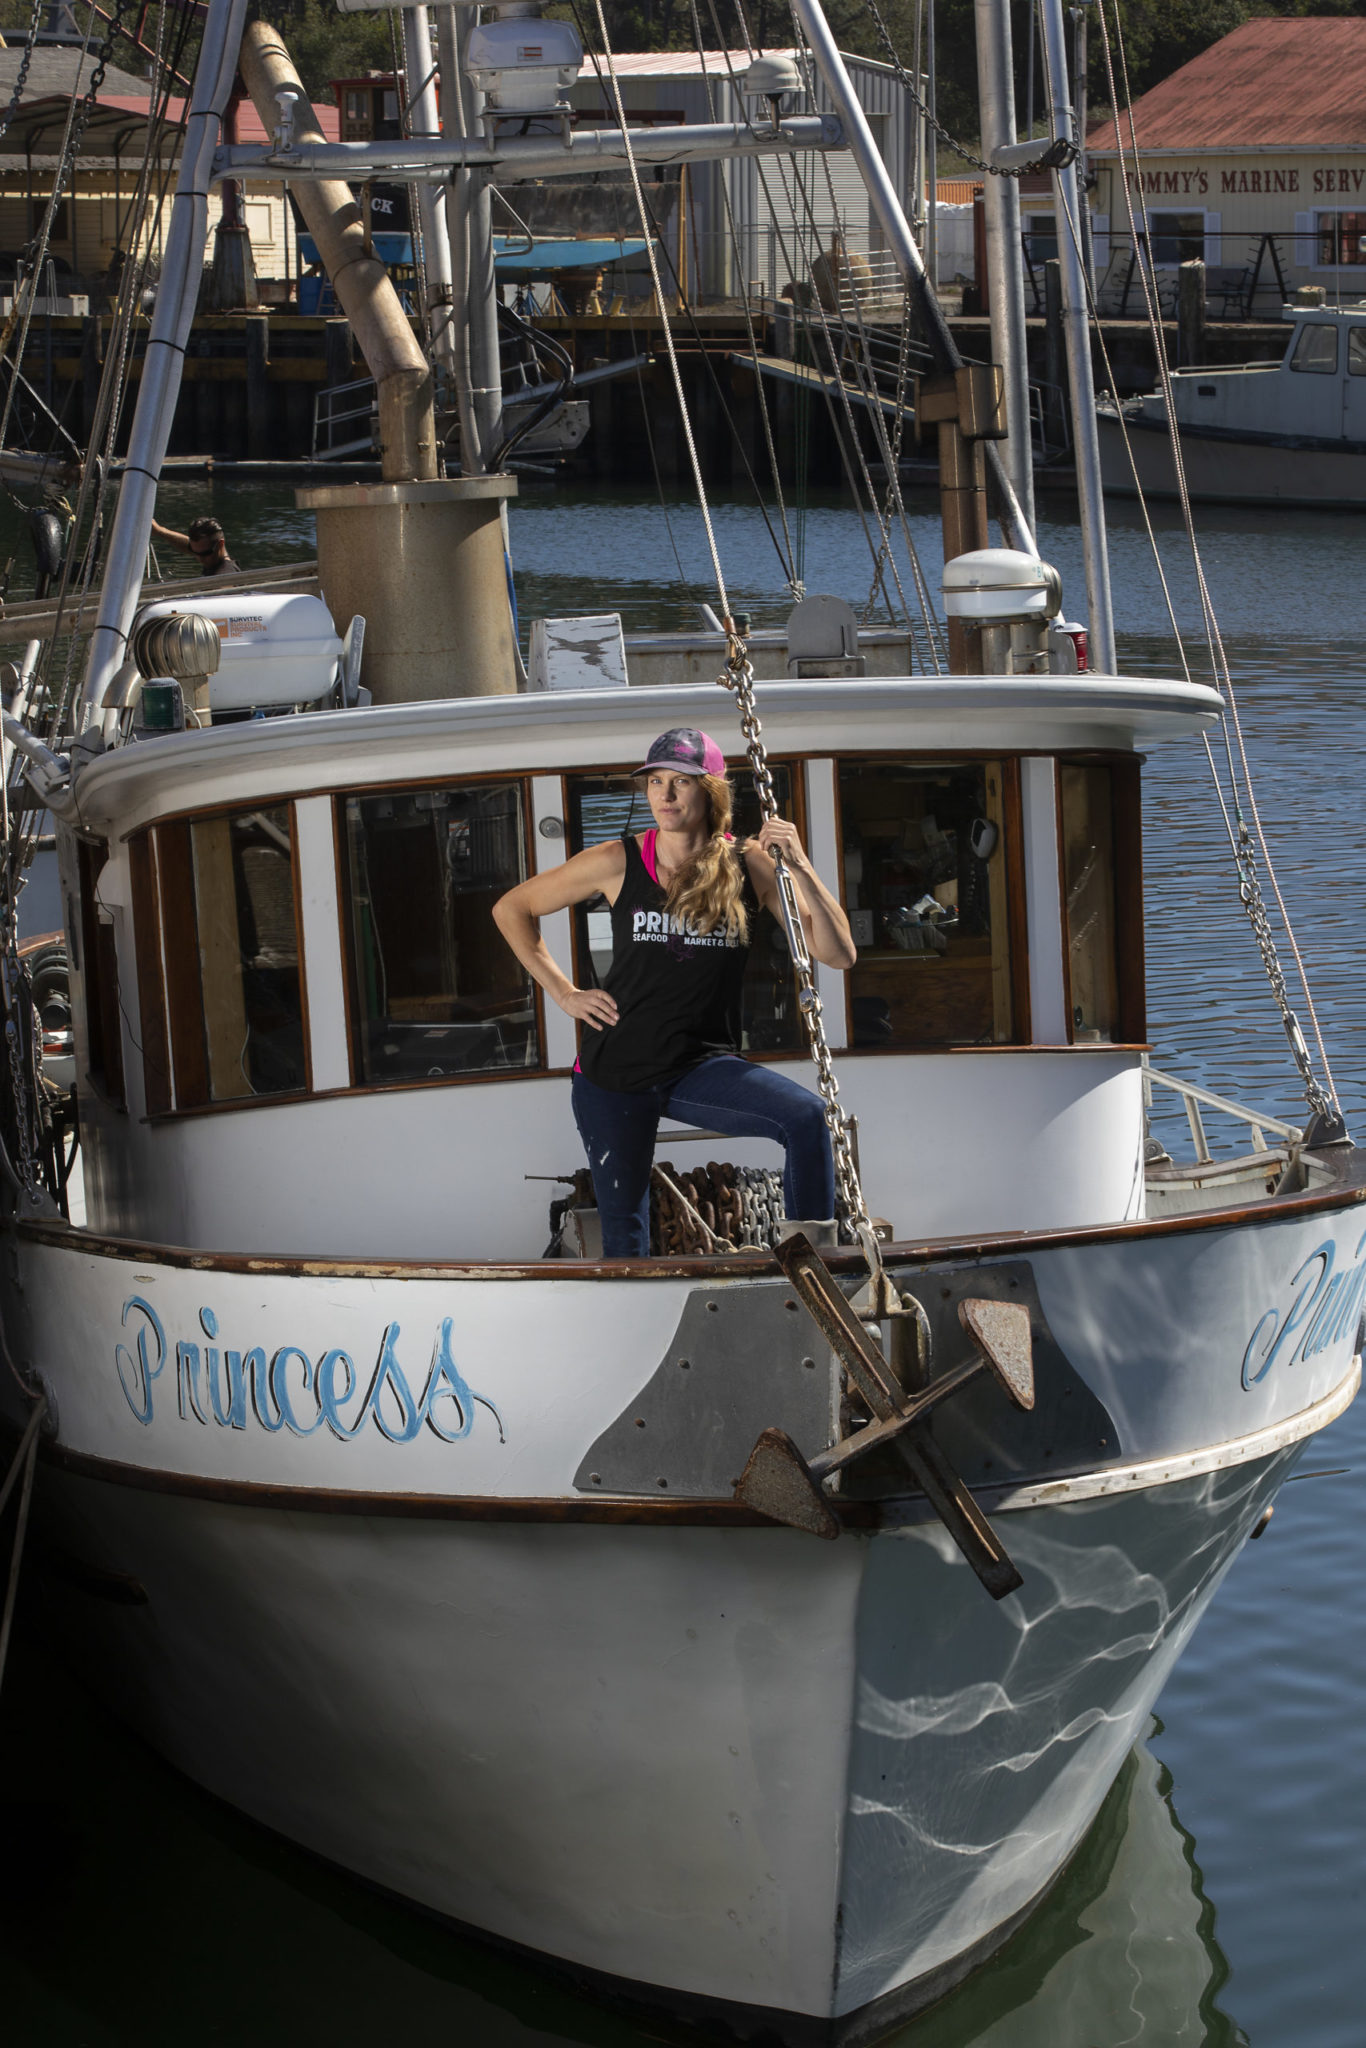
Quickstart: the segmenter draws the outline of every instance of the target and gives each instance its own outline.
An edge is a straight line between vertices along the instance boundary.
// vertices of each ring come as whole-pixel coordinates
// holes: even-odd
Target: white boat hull
[[[1015,1926],[1080,1842],[1213,1589],[1293,1457],[1291,1449],[1217,1475],[1001,1518],[1025,1590],[995,1607],[935,1526],[846,1535],[830,1546],[787,1530],[461,1522],[246,1509],[62,1476],[50,1504],[67,1551],[103,1558],[145,1591],[146,1604],[114,1604],[71,1593],[74,1644],[135,1728],[207,1789],[339,1865],[433,1911],[673,2011],[706,2012],[742,2039],[776,2027],[787,2041],[863,2039],[939,1994]]]
[[[1010,1931],[1075,1850],[1212,1591],[1303,1442],[1355,1394],[1366,1263],[1359,1193],[1346,1188],[1230,1217],[1179,1219],[895,1260],[892,1269],[927,1304],[941,1369],[952,1364],[953,1303],[967,1292],[1030,1303],[1038,1403],[1024,1416],[982,1380],[940,1411],[935,1434],[994,1515],[1024,1588],[996,1606],[905,1479],[851,1476],[834,1544],[765,1523],[736,1505],[730,1487],[759,1428],[777,1423],[809,1451],[830,1440],[837,1378],[781,1276],[721,1262],[623,1277],[587,1269],[405,1269],[175,1254],[33,1225],[11,1237],[10,1339],[20,1358],[38,1359],[59,1422],[38,1534],[53,1612],[67,1609],[73,1648],[147,1738],[211,1791],[367,1880],[588,1979],[755,2039],[858,2042],[940,1993]]]
[[[1366,509],[1366,454],[1359,447],[1297,446],[1288,438],[1281,440],[1208,436],[1182,428],[1182,451],[1190,497],[1199,502],[1352,509]],[[1171,500],[1178,496],[1167,428],[1148,422],[1129,421],[1129,444],[1133,452],[1132,465],[1119,426],[1111,413],[1098,413],[1103,488],[1112,495],[1134,497],[1140,487],[1145,496]]]

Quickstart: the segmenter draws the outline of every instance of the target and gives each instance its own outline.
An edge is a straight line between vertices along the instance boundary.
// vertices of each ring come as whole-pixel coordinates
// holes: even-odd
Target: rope
[[[895,620],[898,612],[887,587],[883,565],[891,540],[878,506],[847,394],[836,377],[846,430],[842,431],[835,396],[828,381],[822,378],[819,387],[853,502],[874,567],[873,587],[880,585],[889,618]],[[787,166],[779,159],[777,168],[792,234],[793,250],[789,252],[779,223],[781,215],[768,182],[764,158],[755,158],[753,167],[769,210],[790,283],[806,282],[813,264],[812,250],[819,252],[819,230],[808,202],[806,209],[812,239],[803,261],[803,221],[788,185]],[[805,386],[798,386],[796,401],[795,457],[799,476],[798,536],[796,562],[799,580],[805,579],[805,535],[810,444],[810,394]],[[739,94],[740,89],[717,12],[716,0],[708,0],[708,8],[731,82]],[[865,511],[860,479],[850,454],[851,443],[859,463],[873,518],[879,529],[881,548],[875,546]],[[743,0],[737,0],[737,16],[745,50],[752,56],[756,49],[744,12]],[[893,573],[902,602],[902,614],[913,641],[914,629],[911,613]],[[827,349],[834,349],[826,324],[825,337]],[[801,181],[794,162],[794,180]]]
[[[1117,112],[1116,127],[1120,174],[1130,235],[1135,250],[1166,412],[1169,441],[1182,517],[1192,556],[1213,673],[1226,709],[1223,724],[1236,833],[1225,805],[1212,750],[1205,744],[1238,869],[1240,898],[1247,913],[1311,1109],[1326,1119],[1341,1119],[1339,1101],[1307,973],[1272,860],[1258,806],[1230,664],[1207,583],[1197,536],[1177,421],[1166,340],[1156,299],[1150,248],[1138,230],[1133,207],[1131,175],[1142,175],[1121,21],[1116,6],[1115,27],[1132,169],[1126,156],[1123,130]],[[1243,786],[1252,816],[1261,863],[1273,891],[1305,1001],[1327,1087],[1327,1094],[1314,1074],[1299,1022],[1293,1013],[1262,896],[1256,856],[1239,797],[1239,774],[1232,755],[1235,741]],[[1101,6],[1098,17],[1111,105],[1120,108],[1106,10]]]
[[[798,600],[806,594],[798,572],[796,557],[781,480],[764,379],[759,363],[757,340],[750,307],[748,283],[744,276],[728,179],[723,165],[718,176],[732,257],[738,273],[756,395],[772,482],[787,550],[788,591]],[[701,22],[696,0],[689,0],[695,46],[699,54],[710,121],[717,122],[717,111],[712,90],[711,77],[706,65]],[[729,68],[729,52],[725,57]]]
[[[642,228],[682,424],[707,537],[728,646],[727,664],[717,682],[735,693],[761,816],[767,821],[780,815],[754,697],[754,674],[744,639],[733,620],[654,251],[654,244],[612,52],[602,0],[594,0],[615,108]],[[831,1143],[837,1189],[847,1222],[864,1247],[871,1275],[881,1276],[881,1259],[857,1173],[849,1132],[838,1105],[839,1089],[824,1028],[823,1015],[792,876],[780,855],[773,856],[781,917],[798,986],[798,1005],[805,1024]]]
[[[852,356],[888,475],[888,504],[895,507],[936,674],[942,673],[942,649],[927,583],[910,528],[899,480],[899,454],[904,404],[904,375],[909,366],[909,293],[903,283],[903,316],[898,379],[897,448],[895,453],[890,444],[875,375],[862,305],[845,236],[841,228],[840,245],[861,348]],[[793,23],[811,96],[814,100],[814,80],[810,52],[802,42],[800,26],[794,11]],[[838,205],[828,156],[822,154],[821,163],[833,215],[839,220]],[[890,515],[882,520],[885,550],[890,561]]]
[[[645,203],[636,157],[631,141],[602,0],[594,0],[600,36],[608,66],[608,76],[640,220],[655,296],[661,322],[685,440],[724,620],[730,618],[730,605],[677,356],[655,253],[655,241]]]

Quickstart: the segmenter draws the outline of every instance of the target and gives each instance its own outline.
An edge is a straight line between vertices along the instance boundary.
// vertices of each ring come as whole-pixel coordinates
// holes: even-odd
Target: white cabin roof
[[[735,764],[745,757],[734,704],[715,684],[456,698],[255,720],[137,742],[97,757],[79,777],[77,797],[82,824],[97,831],[134,829],[148,818],[201,806],[273,800],[295,793],[484,774],[531,773],[636,764],[657,732],[681,724],[705,726]],[[1204,684],[1087,675],[1079,677],[945,677],[760,683],[755,689],[766,742],[775,754],[843,754],[867,750],[1005,752],[1132,748],[1194,734],[1218,719],[1220,697]]]

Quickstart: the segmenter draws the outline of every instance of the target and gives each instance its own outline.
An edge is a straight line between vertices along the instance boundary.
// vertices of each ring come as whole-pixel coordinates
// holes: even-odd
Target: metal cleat
[[[960,1322],[979,1354],[907,1393],[809,1241],[800,1232],[775,1246],[775,1253],[792,1288],[830,1345],[874,1420],[807,1461],[784,1431],[774,1428],[760,1434],[736,1488],[737,1499],[761,1514],[831,1540],[839,1534],[839,1523],[822,1488],[825,1482],[855,1460],[884,1445],[893,1444],[987,1590],[998,1600],[1019,1587],[1022,1579],[968,1489],[929,1431],[931,1412],[984,1371],[990,1371],[1015,1405],[1028,1410],[1035,1403],[1029,1310],[1021,1304],[971,1298],[960,1305]],[[897,1297],[896,1314],[911,1315],[920,1305]]]

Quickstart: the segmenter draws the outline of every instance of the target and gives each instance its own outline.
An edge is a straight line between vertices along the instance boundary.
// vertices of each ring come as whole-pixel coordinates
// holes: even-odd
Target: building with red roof
[[[1325,286],[1330,301],[1366,297],[1366,19],[1334,17],[1252,20],[1240,26],[1135,102],[1130,120],[1107,120],[1087,134],[1087,157],[1097,177],[1091,200],[1109,252],[1127,247],[1133,225],[1148,236],[1159,264],[1200,256],[1227,275],[1262,258],[1262,277],[1274,280],[1273,250],[1288,289],[1311,283]]]

